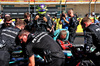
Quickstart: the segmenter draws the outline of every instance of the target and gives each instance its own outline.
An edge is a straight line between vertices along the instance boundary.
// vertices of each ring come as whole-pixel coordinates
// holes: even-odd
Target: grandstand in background
[[[49,14],[51,14],[51,16],[55,16],[56,15],[57,17],[57,14],[59,19],[59,14],[60,14],[62,10],[66,10],[66,11],[71,8],[75,11],[73,12],[76,13],[76,11],[79,16],[80,17],[84,17],[85,14],[95,11],[96,14],[99,15],[100,15],[100,7],[99,9],[100,4],[100,0],[0,0],[0,13],[3,12],[3,14],[8,13],[12,15],[14,18],[15,16],[13,15],[20,15],[18,16],[22,17],[23,13],[27,11],[31,12],[33,15],[36,14],[36,10],[35,10],[37,5],[40,4],[46,4],[49,10],[48,11]],[[30,5],[30,9],[29,7]]]

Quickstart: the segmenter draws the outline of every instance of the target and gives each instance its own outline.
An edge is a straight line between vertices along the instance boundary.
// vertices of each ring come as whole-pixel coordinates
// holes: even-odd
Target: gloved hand
[[[91,44],[85,44],[84,49],[85,49],[85,53],[90,53],[94,51],[91,49],[93,45]]]

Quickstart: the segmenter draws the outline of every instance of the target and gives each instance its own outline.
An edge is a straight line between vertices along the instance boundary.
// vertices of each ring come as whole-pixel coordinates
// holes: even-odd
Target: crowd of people
[[[38,7],[38,13],[33,19],[33,21],[31,21],[31,17],[30,13],[26,12],[24,15],[24,20],[17,18],[16,17],[15,22],[13,22],[11,16],[7,14],[4,18],[1,24],[0,25],[0,59],[0,65],[3,66],[9,66],[9,64],[11,57],[11,53],[16,49],[17,45],[20,45],[24,48],[23,53],[24,51],[29,60],[29,62],[28,66],[35,66],[35,61],[34,54],[38,54],[43,57],[45,56],[45,66],[64,66],[65,60],[65,56],[60,45],[53,39],[54,35],[55,30],[56,32],[55,26],[56,28],[56,20],[51,19],[53,18],[45,11],[47,10],[45,5],[44,4],[40,4]],[[94,62],[94,63],[98,65],[98,61],[97,63],[96,61],[99,57],[96,56],[94,52],[95,52],[99,51],[100,45],[99,41],[100,39],[99,35],[100,33],[100,29],[99,25],[100,19],[99,17],[93,24],[89,17],[84,17],[81,22],[82,27],[84,32],[85,42],[85,52],[87,53],[91,53],[91,51],[90,50],[93,45],[96,46],[96,50],[93,52],[92,53],[91,57],[88,58],[91,58]],[[69,9],[68,12],[64,11],[63,10],[61,16],[60,14],[60,19],[59,24],[62,24],[62,29],[66,29],[69,33],[68,41],[72,44],[73,44],[76,36],[77,25],[78,27],[79,23],[80,20],[77,20],[78,15],[74,15],[73,9]],[[65,31],[64,35],[63,35],[59,37],[65,38],[67,33]],[[24,47],[21,45],[25,45]],[[56,17],[54,18],[56,19]]]

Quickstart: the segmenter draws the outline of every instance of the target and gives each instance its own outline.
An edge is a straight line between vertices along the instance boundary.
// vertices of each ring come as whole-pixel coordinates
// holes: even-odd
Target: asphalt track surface
[[[84,36],[76,36],[75,41],[74,39],[74,44],[77,45],[84,45]]]

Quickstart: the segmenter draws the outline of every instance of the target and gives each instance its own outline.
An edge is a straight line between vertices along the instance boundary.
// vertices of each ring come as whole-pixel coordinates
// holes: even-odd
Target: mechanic
[[[35,34],[31,34],[29,31],[23,30],[19,32],[18,37],[21,43],[27,44],[26,45],[26,52],[29,57],[29,61],[30,61],[29,65],[31,66],[35,66],[35,61],[34,54],[38,54],[42,57],[43,57],[45,61],[45,65],[43,66],[64,66],[65,58],[64,53],[62,51],[61,46],[60,48],[59,44],[56,43],[51,36],[50,37],[47,33],[43,32],[40,31],[39,33],[39,31],[34,33]]]
[[[24,20],[26,23],[27,24],[31,22],[30,18],[31,20],[31,14],[29,12],[25,12],[27,13],[24,13]]]
[[[68,16],[70,17],[69,26],[68,31],[69,29],[69,42],[73,43],[75,39],[76,35],[77,25],[78,27],[79,22],[76,17],[75,17],[72,9],[71,9],[69,10],[68,11]]]
[[[92,23],[91,19],[87,17],[83,18],[81,23],[84,33],[85,46],[84,44],[85,50],[84,49],[85,53],[87,53],[89,58],[94,62],[96,66],[99,66],[100,65],[98,61],[100,61],[100,57],[96,55],[96,52],[100,51],[100,26],[96,25],[97,24]],[[91,49],[91,47],[92,49],[94,45],[96,48],[93,52]]]
[[[1,29],[12,26],[11,22],[12,24],[12,18],[10,16],[6,16],[4,19],[4,23],[2,24],[0,24],[0,29]]]
[[[1,65],[0,66],[9,66],[9,62],[11,57],[11,54],[16,47],[17,46],[15,42],[15,38],[20,30],[23,29],[24,29],[25,25],[24,26],[24,21],[23,23],[21,19],[20,21],[16,23],[16,27],[13,27],[13,26],[2,29],[1,31],[0,42],[1,40],[0,45],[0,63]]]

